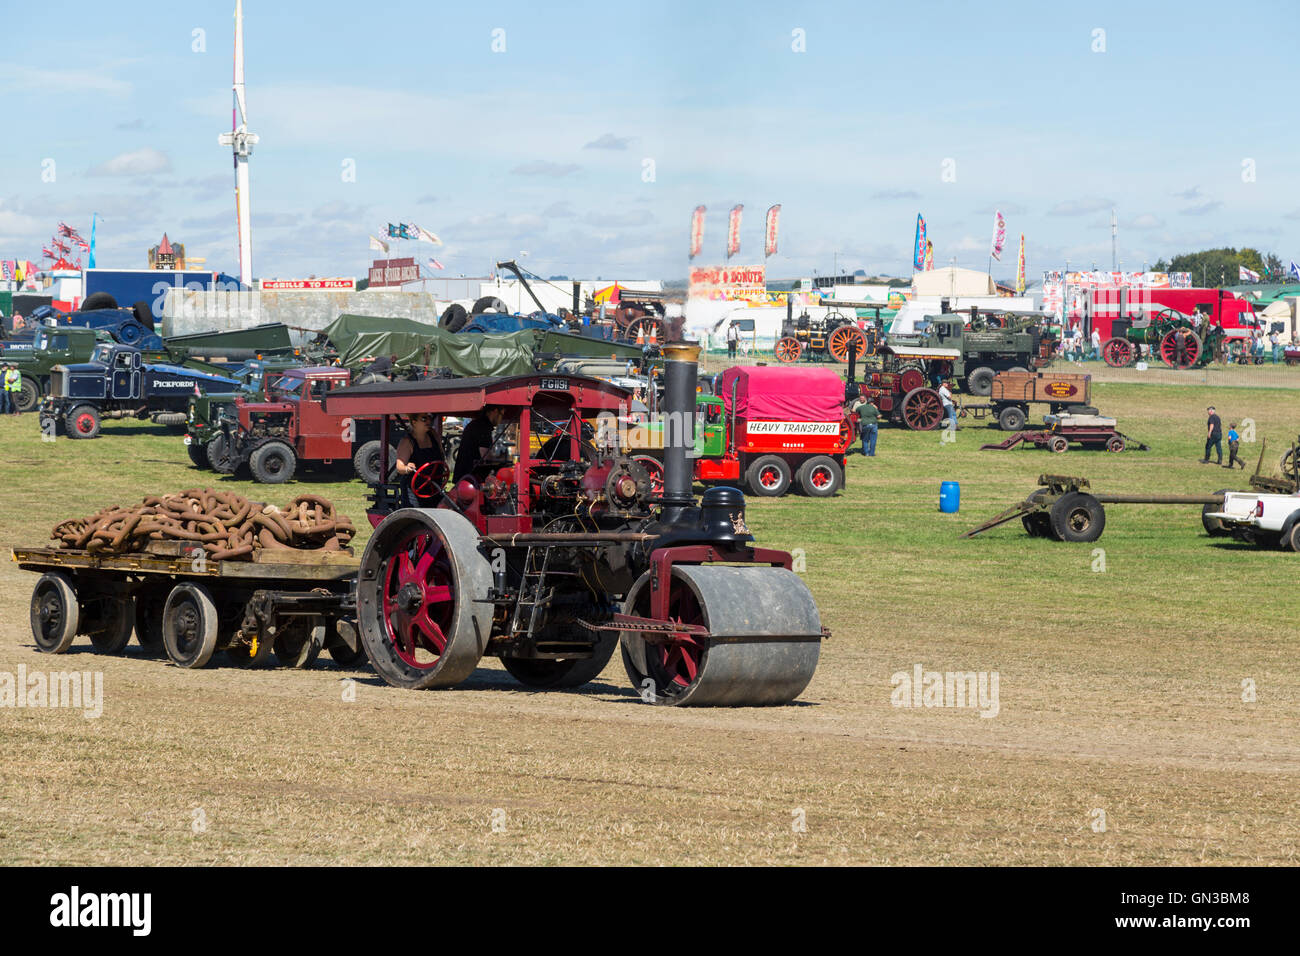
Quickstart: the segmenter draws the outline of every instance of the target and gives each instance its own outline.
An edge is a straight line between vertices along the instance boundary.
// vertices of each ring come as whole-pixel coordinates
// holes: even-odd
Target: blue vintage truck
[[[145,364],[140,349],[116,343],[102,343],[96,346],[88,363],[55,366],[51,371],[50,394],[40,406],[41,429],[47,434],[56,434],[63,429],[71,439],[97,438],[103,418],[148,419],[158,424],[184,426],[190,397],[200,390],[209,394],[235,393],[241,386],[239,380],[169,364]]]

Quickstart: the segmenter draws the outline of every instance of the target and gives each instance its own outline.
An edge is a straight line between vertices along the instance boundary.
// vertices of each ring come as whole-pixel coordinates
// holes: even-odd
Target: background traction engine
[[[824,634],[812,594],[792,569],[789,553],[755,547],[745,522],[745,498],[737,488],[711,487],[697,504],[692,494],[689,450],[693,435],[697,345],[665,346],[664,486],[657,495],[646,469],[617,450],[582,440],[583,420],[625,409],[630,394],[613,384],[581,376],[530,376],[362,385],[333,392],[327,401],[331,413],[471,415],[490,405],[505,408],[495,446],[470,475],[450,487],[437,476],[410,484],[421,507],[405,507],[396,486],[378,486],[370,518],[376,529],[361,560],[356,601],[362,642],[375,669],[388,683],[405,688],[452,687],[468,678],[484,655],[497,656],[514,679],[535,688],[575,688],[596,678],[619,647],[627,674],[643,700],[672,705],[767,705],[788,703],[800,694],[813,676]],[[539,446],[532,438],[538,430],[549,436]]]
[[[814,361],[848,362],[851,349],[860,357],[874,354],[877,343],[875,328],[870,337],[852,319],[837,311],[828,312],[822,319],[811,319],[806,311],[797,318],[793,317],[792,304],[787,301],[787,315],[774,349],[775,357],[784,364],[792,364],[804,358]]]

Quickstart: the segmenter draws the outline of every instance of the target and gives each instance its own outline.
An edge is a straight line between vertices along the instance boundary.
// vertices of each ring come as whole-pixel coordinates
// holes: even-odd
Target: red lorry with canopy
[[[810,367],[737,366],[724,371],[718,387],[726,425],[725,449],[721,458],[700,458],[695,468],[696,478],[704,483],[745,481],[753,494],[779,497],[796,482],[804,493],[821,498],[835,494],[844,484],[845,454],[852,440],[852,429],[843,409],[844,382],[833,369]]]

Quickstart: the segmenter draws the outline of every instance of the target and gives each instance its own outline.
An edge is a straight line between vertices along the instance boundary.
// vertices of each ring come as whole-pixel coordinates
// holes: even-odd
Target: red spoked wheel
[[[383,615],[386,634],[397,656],[412,668],[427,669],[435,667],[448,642],[447,632],[450,625],[455,603],[450,558],[441,538],[427,530],[416,530],[404,537],[386,564],[383,595]]]
[[[1123,437],[1117,435],[1109,438],[1106,443],[1106,447],[1107,451],[1114,453],[1124,452],[1126,445]]]
[[[652,680],[657,694],[670,696],[681,693],[699,677],[706,649],[704,639],[678,632],[659,643],[646,644],[647,677]],[[669,600],[669,616],[672,621],[682,624],[704,626],[706,622],[697,598],[691,590],[675,581]]]
[[[775,347],[775,356],[777,360],[785,364],[791,364],[798,361],[802,350],[801,343],[794,337],[787,336],[778,340]]]
[[[646,471],[650,478],[652,494],[656,497],[661,497],[664,490],[664,471],[662,461],[650,455],[636,455],[631,459],[642,466]]]
[[[925,375],[921,370],[914,368],[907,368],[901,374],[899,381],[901,391],[905,394],[924,387],[925,385]]]
[[[943,406],[939,395],[935,390],[927,388],[917,388],[907,393],[903,400],[902,407],[904,423],[910,430],[934,430],[943,418]]]
[[[861,329],[851,325],[844,325],[834,330],[829,337],[828,348],[833,357],[841,363],[847,363],[851,349],[856,342],[857,353],[860,357],[867,353],[867,340]]]
[[[1194,367],[1201,354],[1202,346],[1200,337],[1192,330],[1176,329],[1168,332],[1162,337],[1159,346],[1159,351],[1162,361],[1170,368],[1185,369]],[[1179,345],[1180,331],[1182,335],[1183,343],[1181,351]]]
[[[1120,368],[1133,364],[1135,351],[1133,344],[1126,339],[1114,337],[1107,340],[1104,344],[1102,350],[1103,359],[1108,366]]]
[[[410,489],[413,496],[422,501],[433,501],[441,498],[448,474],[448,470],[445,462],[428,462],[418,467],[411,477]]]

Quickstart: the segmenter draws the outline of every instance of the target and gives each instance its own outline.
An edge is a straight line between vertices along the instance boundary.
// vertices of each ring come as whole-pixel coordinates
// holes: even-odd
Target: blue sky
[[[1012,275],[1018,233],[1027,234],[1029,270],[1110,264],[1109,209],[1120,216],[1120,264],[1129,270],[1181,250],[1247,244],[1300,260],[1300,154],[1288,105],[1293,56],[1268,38],[1290,31],[1294,9],[1283,3],[1179,4],[756,3],[548,4],[302,3],[247,0],[246,49],[250,127],[262,137],[252,160],[254,265],[257,276],[363,275],[371,257],[366,238],[390,221],[415,222],[442,236],[445,247],[406,243],[409,253],[438,256],[450,274],[483,274],[495,259],[529,253],[523,264],[541,274],[685,278],[690,211],[708,205],[703,263],[722,261],[726,213],[738,201],[747,207],[739,262],[761,262],[763,211],[783,203],[781,249],[768,274],[794,277],[843,267],[906,273],[916,212],[926,215],[938,262],[985,267],[995,207],[1008,218],[1009,248],[995,274]],[[220,270],[236,271],[231,155],[216,139],[229,125],[233,2],[126,3],[62,3],[48,22],[38,4],[7,10],[0,88],[10,108],[0,158],[0,258],[35,258],[61,218],[84,230],[99,212],[99,265],[137,268],[163,231]],[[505,30],[505,52],[491,50],[497,28]],[[53,159],[54,182],[42,182],[43,162]],[[806,52],[793,51],[795,30],[804,31]],[[355,182],[341,176],[347,160],[355,163]]]

